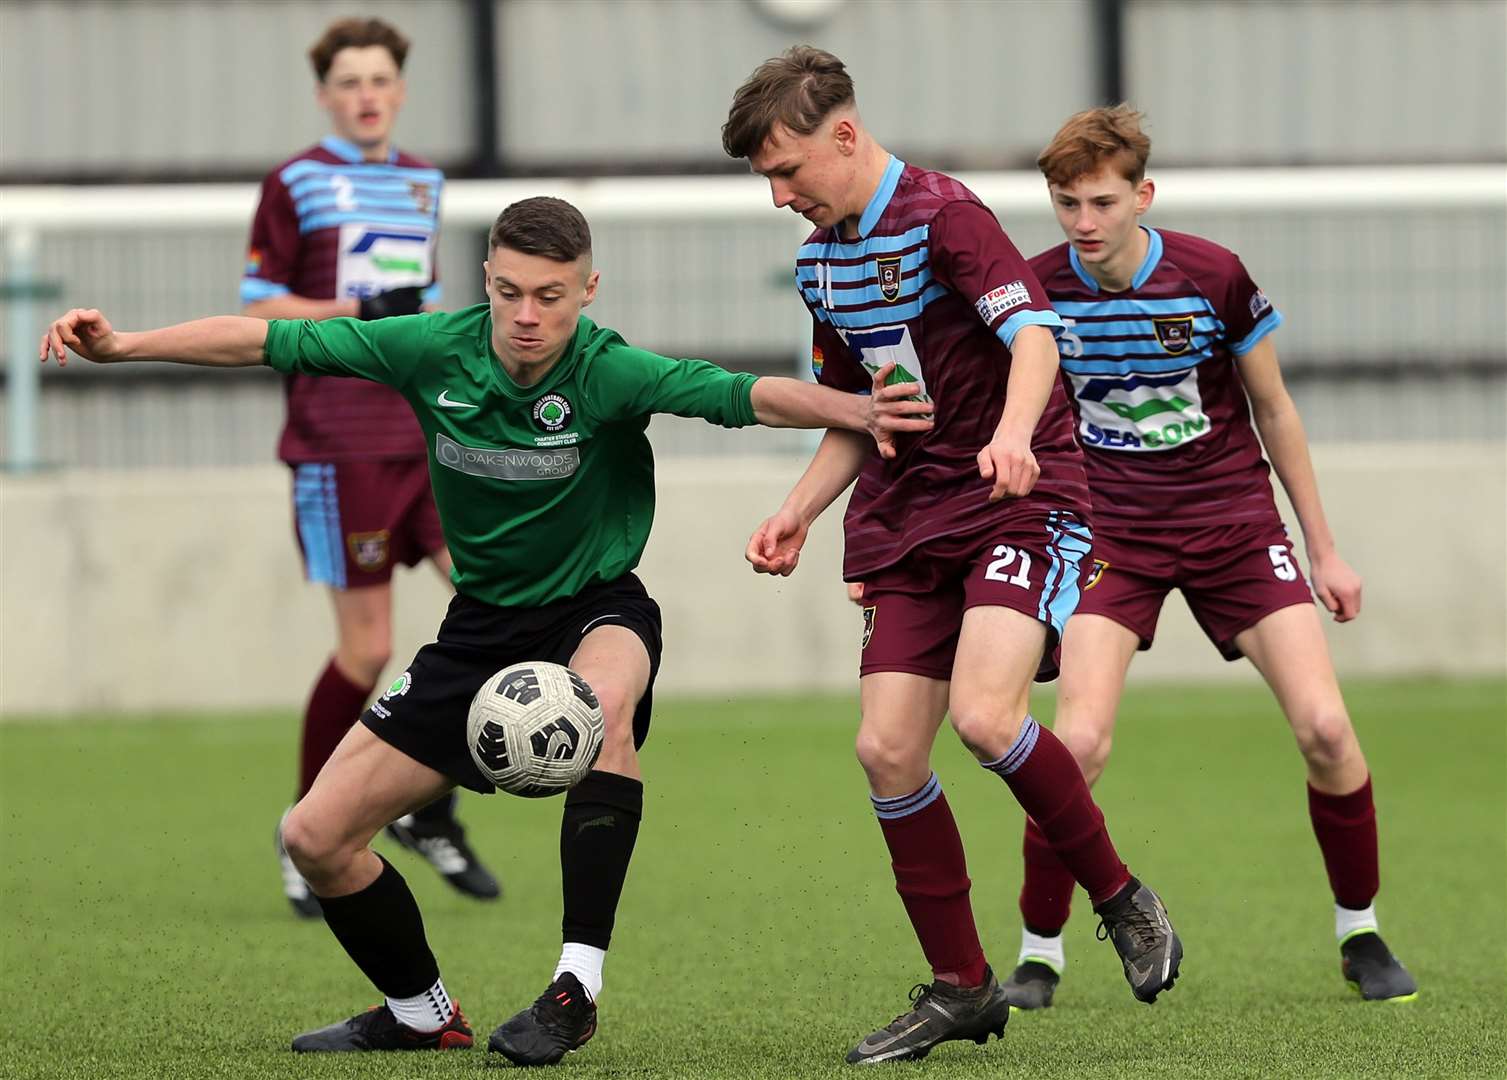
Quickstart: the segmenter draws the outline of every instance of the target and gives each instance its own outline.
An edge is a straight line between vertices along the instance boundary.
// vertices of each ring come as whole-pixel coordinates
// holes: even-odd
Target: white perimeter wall
[[[286,469],[72,472],[4,479],[0,494],[0,714],[299,706],[331,645],[332,620],[323,590],[303,583],[291,530]],[[1360,621],[1330,631],[1341,675],[1501,673],[1506,663],[1507,446],[1488,444],[1320,446],[1315,452],[1329,513],[1344,554],[1366,577],[1365,609]],[[853,684],[860,619],[841,586],[838,514],[818,524],[796,576],[781,581],[754,576],[741,560],[748,533],[778,503],[803,466],[800,460],[780,457],[662,462],[658,521],[640,572],[665,610],[667,652],[659,687],[668,694],[841,689]],[[1156,648],[1136,661],[1132,680],[1252,677],[1247,664],[1223,664],[1176,599],[1165,612]],[[449,590],[428,568],[398,576],[394,672],[433,634]]]

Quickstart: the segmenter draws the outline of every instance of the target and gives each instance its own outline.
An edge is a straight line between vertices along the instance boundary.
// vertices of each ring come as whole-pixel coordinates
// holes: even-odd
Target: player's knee
[[[604,718],[604,744],[618,746],[633,746],[633,722],[637,701],[625,687],[604,681],[600,686],[594,684],[592,688],[598,699]]]
[[[306,878],[315,879],[326,876],[338,868],[342,850],[337,833],[319,820],[317,815],[309,812],[300,804],[289,813],[282,826],[283,844],[294,864]]]
[[[1024,706],[1009,710],[984,704],[974,705],[953,701],[950,711],[952,727],[961,741],[976,756],[983,760],[991,760],[1000,756],[1008,749],[1018,733],[1025,714]]]
[[[392,647],[385,637],[356,637],[341,643],[339,650],[341,665],[363,685],[375,684],[392,657]]]
[[[1350,756],[1356,744],[1352,726],[1347,713],[1341,706],[1316,706],[1304,710],[1302,714],[1294,718],[1294,731],[1301,751],[1306,761],[1317,768],[1337,767]]]
[[[904,786],[911,781],[923,782],[930,771],[927,752],[923,748],[881,732],[869,730],[860,730],[855,747],[858,759],[868,777],[871,787],[882,792],[892,790],[897,786]]]
[[[1109,730],[1100,730],[1088,725],[1066,726],[1059,721],[1053,732],[1070,752],[1086,777],[1094,778],[1104,769],[1112,747],[1112,736]]]

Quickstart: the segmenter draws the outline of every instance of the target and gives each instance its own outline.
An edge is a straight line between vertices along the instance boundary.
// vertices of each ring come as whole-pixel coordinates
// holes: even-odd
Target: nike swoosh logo
[[[585,829],[593,827],[615,827],[616,822],[614,817],[610,815],[605,815],[580,823],[578,826],[576,835],[579,836]]]
[[[456,401],[449,399],[447,390],[440,392],[436,403],[442,407],[467,409],[476,408],[475,404]]]
[[[922,1020],[885,1040],[871,1045],[875,1050],[881,1050],[890,1046],[923,1027],[929,1022],[929,1018],[923,1018]]]

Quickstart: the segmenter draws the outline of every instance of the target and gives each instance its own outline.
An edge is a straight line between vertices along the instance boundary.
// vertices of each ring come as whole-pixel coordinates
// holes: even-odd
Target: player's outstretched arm
[[[1340,623],[1351,620],[1360,613],[1363,580],[1339,554],[1323,508],[1302,420],[1283,380],[1274,343],[1268,335],[1239,358],[1240,374],[1251,403],[1253,420],[1268,457],[1298,517],[1310,563],[1310,575],[1315,594]]]
[[[1053,334],[1046,326],[1028,325],[1020,328],[1011,344],[1011,366],[1003,415],[990,442],[977,456],[981,478],[993,481],[989,501],[994,502],[1008,496],[1019,497],[1029,494],[1041,473],[1031,448],[1032,437],[1058,377],[1059,359]]]
[[[810,526],[838,495],[854,482],[869,452],[867,440],[855,432],[828,430],[806,471],[787,496],[780,509],[756,529],[746,548],[745,557],[756,572],[788,576],[795,569]]]
[[[196,320],[160,329],[137,332],[117,332],[99,309],[74,309],[53,321],[40,343],[39,358],[44,364],[51,355],[61,367],[66,365],[69,349],[90,362],[107,363],[130,361],[164,361],[223,367],[250,366],[262,363],[268,324],[264,320],[239,316],[220,316]]]
[[[920,394],[920,385],[912,383],[885,384],[885,380],[894,369],[894,364],[887,364],[874,375],[872,393],[865,395],[848,393],[791,378],[767,377],[758,379],[752,387],[752,402],[757,422],[772,427],[825,428],[868,433],[873,436],[883,457],[893,458],[896,452],[893,438],[901,432],[925,432],[933,426],[930,402],[910,400]]]

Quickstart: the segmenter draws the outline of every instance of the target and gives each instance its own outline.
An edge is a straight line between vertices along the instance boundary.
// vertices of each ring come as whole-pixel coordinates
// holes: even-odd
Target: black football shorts
[[[640,637],[650,657],[650,681],[632,719],[635,745],[640,747],[648,734],[652,709],[652,691],[662,652],[661,609],[631,572],[611,582],[589,586],[574,597],[533,608],[503,608],[459,594],[452,599],[435,641],[421,648],[409,666],[362,716],[361,721],[385,742],[464,787],[489,795],[495,787],[477,768],[467,746],[466,729],[469,706],[477,690],[493,673],[517,663],[540,660],[566,665],[588,632],[603,625],[621,625]]]

